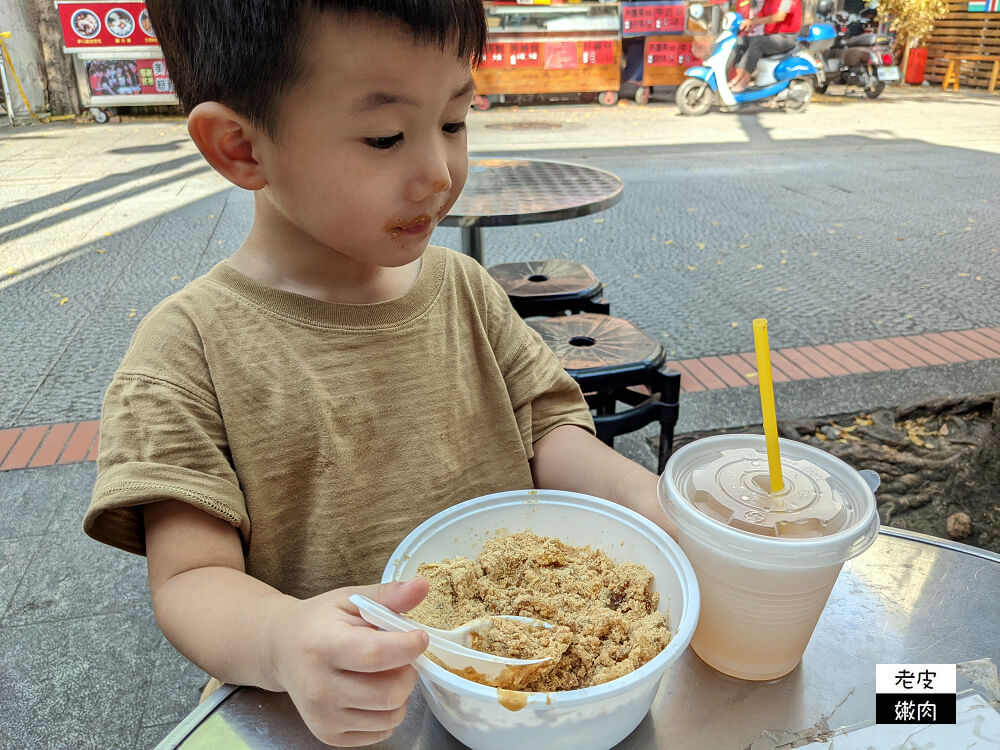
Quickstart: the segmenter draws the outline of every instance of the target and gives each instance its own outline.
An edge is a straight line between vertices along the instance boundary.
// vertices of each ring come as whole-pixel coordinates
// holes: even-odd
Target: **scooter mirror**
[[[702,19],[704,12],[704,8],[702,4],[693,3],[688,6],[688,12],[691,18],[698,20]]]

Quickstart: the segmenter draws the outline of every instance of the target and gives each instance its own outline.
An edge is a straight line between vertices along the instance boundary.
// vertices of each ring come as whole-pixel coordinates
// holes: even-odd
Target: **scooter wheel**
[[[875,99],[882,93],[885,87],[885,82],[880,80],[876,80],[873,86],[866,86],[864,90],[865,96],[870,99]]]
[[[473,97],[472,104],[473,108],[480,111],[485,111],[490,109],[492,105],[491,99],[484,95],[477,95]]]
[[[712,90],[706,81],[694,78],[687,78],[677,89],[675,96],[675,101],[681,113],[686,115],[697,116],[706,114],[711,108],[714,98]]]
[[[812,97],[814,87],[812,80],[805,78],[798,78],[791,82],[787,91],[787,97],[785,101],[784,108],[785,112],[799,113],[803,112],[807,109]]]
[[[610,91],[604,91],[599,94],[598,100],[601,105],[606,106],[614,106],[618,101],[618,92],[608,90]]]
[[[640,86],[635,90],[634,98],[637,104],[644,105],[648,103],[650,99],[650,88],[645,86]]]

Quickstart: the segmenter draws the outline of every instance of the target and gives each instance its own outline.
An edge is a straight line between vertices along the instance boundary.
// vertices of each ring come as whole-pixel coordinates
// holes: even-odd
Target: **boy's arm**
[[[166,637],[188,658],[210,674],[226,682],[288,692],[311,731],[324,743],[342,745],[368,744],[386,738],[405,716],[408,698],[417,678],[411,664],[427,646],[424,632],[381,633],[366,625],[346,598],[352,593],[363,593],[400,612],[414,607],[427,593],[427,580],[419,578],[407,583],[338,589],[306,600],[293,598],[246,574],[240,535],[231,525],[180,501],[164,501],[144,506],[149,582],[157,621]]]
[[[616,451],[585,430],[574,425],[562,425],[549,432],[533,444],[534,455],[531,461],[532,473],[536,487],[584,493],[611,500],[639,513],[660,526],[676,539],[676,529],[661,509],[657,494],[657,475]]]

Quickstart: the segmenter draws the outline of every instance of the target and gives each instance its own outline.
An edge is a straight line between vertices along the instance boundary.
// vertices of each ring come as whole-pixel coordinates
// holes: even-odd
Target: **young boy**
[[[480,266],[466,256],[428,245],[428,237],[461,193],[467,174],[465,122],[473,90],[469,61],[477,61],[487,35],[481,0],[427,1],[148,0],[147,5],[188,118],[189,133],[208,162],[231,183],[255,192],[255,216],[248,237],[233,256],[154,308],[141,323],[104,399],[98,479],[83,527],[95,538],[145,556],[157,623],[179,651],[219,680],[288,692],[314,735],[332,745],[364,745],[386,738],[402,720],[417,675],[411,665],[427,646],[424,633],[381,633],[363,623],[347,597],[359,591],[400,612],[413,608],[427,593],[426,579],[374,586],[393,548],[417,523],[457,502],[488,493],[535,486],[585,492],[617,501],[666,525],[656,499],[656,476],[599,442],[580,390]]]

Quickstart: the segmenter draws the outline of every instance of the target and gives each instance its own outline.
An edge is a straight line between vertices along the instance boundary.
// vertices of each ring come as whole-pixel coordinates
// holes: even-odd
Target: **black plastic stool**
[[[498,264],[488,268],[488,273],[503,287],[515,309],[521,317],[548,316],[587,312],[609,314],[610,306],[606,300],[600,299],[604,286],[589,267],[579,262],[561,259],[547,259],[534,261]]]
[[[580,386],[591,409],[596,412],[594,419],[598,438],[612,446],[614,437],[634,431],[654,421],[660,424],[657,473],[662,472],[672,451],[680,391],[680,373],[664,368],[666,353],[661,345],[629,321],[605,315],[584,314],[527,320],[528,325],[538,332],[560,360],[561,364]],[[620,412],[616,411],[617,401],[633,407]]]

